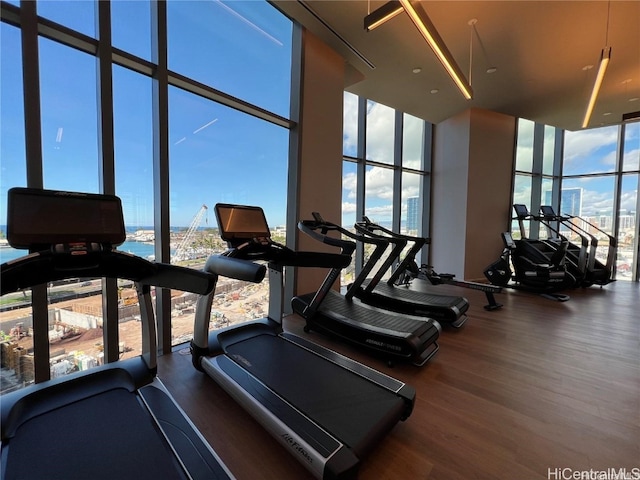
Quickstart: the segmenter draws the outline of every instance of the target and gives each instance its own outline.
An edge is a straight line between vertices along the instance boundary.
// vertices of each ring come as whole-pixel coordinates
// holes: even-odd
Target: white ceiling
[[[513,0],[491,1],[421,1],[422,5],[463,72],[468,76],[470,71],[474,98],[469,101],[464,99],[407,16],[402,13],[371,32],[365,32],[363,25],[364,16],[387,2],[372,0],[275,0],[273,4],[330,45],[347,60],[349,72],[347,90],[435,123],[440,122],[470,108],[486,109],[570,130],[580,130],[602,49],[611,46],[611,60],[589,127],[620,123],[623,113],[640,111],[640,1],[523,1]],[[498,69],[494,74],[485,72],[491,67]],[[420,74],[411,72],[417,67],[421,68]],[[476,18],[475,28],[468,23]],[[588,65],[594,65],[589,71],[583,68]]]

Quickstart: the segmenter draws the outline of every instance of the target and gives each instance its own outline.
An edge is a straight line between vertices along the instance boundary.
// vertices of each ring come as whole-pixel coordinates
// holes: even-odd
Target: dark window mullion
[[[114,126],[113,113],[112,49],[111,32],[111,12],[110,3],[105,1],[97,1],[96,17],[98,37],[97,63],[98,67],[97,77],[98,107],[98,141],[100,166],[99,171],[99,187],[102,194],[116,194],[115,181]],[[104,319],[118,318],[117,280],[112,278],[102,278],[102,315]],[[116,362],[119,357],[119,341],[118,328],[119,322],[103,322],[103,338],[105,362]]]
[[[157,66],[152,85],[153,119],[153,162],[155,257],[158,262],[170,263],[169,172],[168,91],[167,45],[167,7],[165,1],[154,1],[150,3],[152,23],[152,60]],[[171,352],[171,323],[170,290],[157,288],[156,293],[156,317],[158,329],[158,345],[160,352]]]

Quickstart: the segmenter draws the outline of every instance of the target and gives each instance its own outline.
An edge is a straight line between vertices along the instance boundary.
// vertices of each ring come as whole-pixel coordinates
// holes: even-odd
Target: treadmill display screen
[[[12,247],[22,249],[69,243],[87,243],[92,242],[116,246],[124,242],[126,236],[120,199],[113,195],[106,195],[24,188],[13,188],[8,191],[7,232],[7,240]]]
[[[234,242],[259,238],[270,238],[270,231],[263,210],[259,207],[224,204],[217,204],[215,208],[216,215],[221,237],[224,241]]]

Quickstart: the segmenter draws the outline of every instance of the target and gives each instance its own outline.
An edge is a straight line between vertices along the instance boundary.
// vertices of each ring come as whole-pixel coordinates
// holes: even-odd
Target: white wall
[[[431,261],[437,272],[454,273],[459,279],[482,280],[484,268],[498,257],[502,249],[500,233],[508,227],[509,207],[512,186],[512,169],[516,124],[514,117],[478,109],[470,109],[435,126],[433,173],[431,239]]]

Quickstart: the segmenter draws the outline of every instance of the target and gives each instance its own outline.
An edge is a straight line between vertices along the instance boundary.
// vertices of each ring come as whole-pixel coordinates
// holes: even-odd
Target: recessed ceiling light
[[[436,94],[440,91],[437,89],[433,89],[429,92],[432,94]]]
[[[497,68],[495,67],[491,67],[486,70],[486,73],[491,74],[496,72],[497,70]]]
[[[413,68],[412,72],[415,74],[417,74],[421,72],[423,70],[419,67],[414,67],[416,68]]]
[[[634,102],[640,100],[640,97],[632,97],[634,98],[630,98],[629,101],[630,102]]]
[[[607,116],[611,115],[611,112],[607,112],[603,113],[603,116]]]
[[[593,65],[584,65],[586,66],[582,67],[582,70],[585,71],[589,70],[593,68]]]

